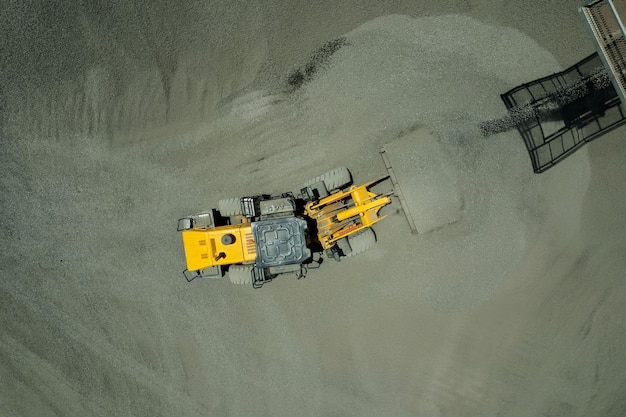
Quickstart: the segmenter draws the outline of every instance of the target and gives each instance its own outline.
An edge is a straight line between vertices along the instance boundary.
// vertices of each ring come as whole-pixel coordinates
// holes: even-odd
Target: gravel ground
[[[519,84],[561,70],[594,51],[572,1],[503,3],[495,0],[467,2],[311,2],[275,1],[208,4],[117,2],[95,7],[85,2],[38,5],[9,2],[1,5],[3,70],[0,74],[1,159],[0,320],[0,414],[4,416],[206,416],[353,416],[623,416],[626,411],[624,341],[626,242],[623,234],[626,199],[620,192],[626,157],[621,128],[592,143],[544,174],[534,175],[521,139],[514,130],[484,137],[479,124],[506,115],[498,95]],[[278,279],[259,290],[219,281],[187,283],[182,276],[183,250],[175,226],[177,218],[216,206],[219,199],[261,192],[285,192],[336,166],[348,166],[359,183],[386,173],[377,149],[387,145],[413,214],[428,232],[412,236],[396,201],[376,228],[377,247],[340,263],[329,260],[303,280]],[[431,214],[437,204],[456,219],[450,224]]]

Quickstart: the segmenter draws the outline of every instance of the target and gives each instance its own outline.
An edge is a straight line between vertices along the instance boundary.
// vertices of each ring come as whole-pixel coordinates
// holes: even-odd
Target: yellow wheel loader
[[[371,226],[386,216],[379,216],[380,209],[391,203],[390,193],[377,195],[369,189],[389,177],[385,177],[354,187],[349,169],[343,167],[327,172],[304,184],[297,193],[286,193],[278,195],[260,195],[221,200],[217,209],[180,219],[177,227],[182,234],[187,267],[183,273],[188,281],[198,278],[220,278],[226,273],[234,284],[251,284],[257,289],[280,274],[294,274],[298,279],[306,276],[307,269],[317,267],[322,263],[322,253],[338,261],[366,250],[374,244],[376,239]]]

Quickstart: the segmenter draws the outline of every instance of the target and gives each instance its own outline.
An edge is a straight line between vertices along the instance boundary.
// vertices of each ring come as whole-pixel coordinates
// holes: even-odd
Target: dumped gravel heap
[[[406,194],[416,196],[410,209],[416,222],[430,216],[429,201],[420,201],[420,196],[448,206],[440,207],[440,212],[455,213],[460,207],[459,220],[434,234],[426,247],[421,247],[415,267],[423,271],[431,284],[430,301],[442,309],[456,308],[488,297],[518,264],[535,238],[534,233],[549,214],[550,196],[546,186],[547,178],[534,175],[522,139],[515,130],[485,139],[480,129],[481,122],[506,111],[499,94],[521,83],[558,71],[559,67],[552,56],[529,38],[512,29],[487,25],[467,17],[450,15],[417,20],[406,16],[386,16],[371,21],[345,35],[346,44],[334,53],[323,71],[302,87],[307,112],[303,121],[323,144],[343,143],[363,158],[376,153],[379,145],[391,142],[402,168],[414,170],[401,173]],[[590,179],[584,152],[576,168],[561,167],[556,176],[565,178],[565,183],[585,185]],[[437,141],[421,140],[414,133],[418,127],[430,130]],[[582,191],[568,195],[568,207],[578,207],[582,198]],[[446,224],[424,224],[425,231],[441,228]],[[428,198],[439,188],[442,198]]]

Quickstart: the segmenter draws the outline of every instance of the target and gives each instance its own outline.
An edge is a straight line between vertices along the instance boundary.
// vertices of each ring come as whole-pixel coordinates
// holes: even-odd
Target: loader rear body
[[[249,263],[253,263],[256,258],[256,249],[251,224],[247,223],[222,226],[211,229],[187,230],[182,233],[183,242],[188,270],[200,270],[211,266]]]

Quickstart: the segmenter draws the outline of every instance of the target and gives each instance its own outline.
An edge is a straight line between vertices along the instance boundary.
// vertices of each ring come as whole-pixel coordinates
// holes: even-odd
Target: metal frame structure
[[[626,122],[626,111],[614,87],[610,83],[601,89],[590,88],[589,94],[570,101],[551,112],[535,111],[532,116],[516,126],[522,137],[529,153],[534,172],[540,173],[545,171],[575,152],[585,144],[591,141]],[[550,103],[559,92],[576,83],[580,83],[598,73],[604,65],[597,52],[561,72],[523,84],[501,95],[502,100],[509,111],[514,112],[524,108],[531,109],[550,107]]]
[[[626,0],[593,0],[578,9],[583,16],[585,25],[590,33],[600,57],[605,67],[610,73],[612,82],[622,101],[626,103],[626,30],[621,16],[626,16]]]

